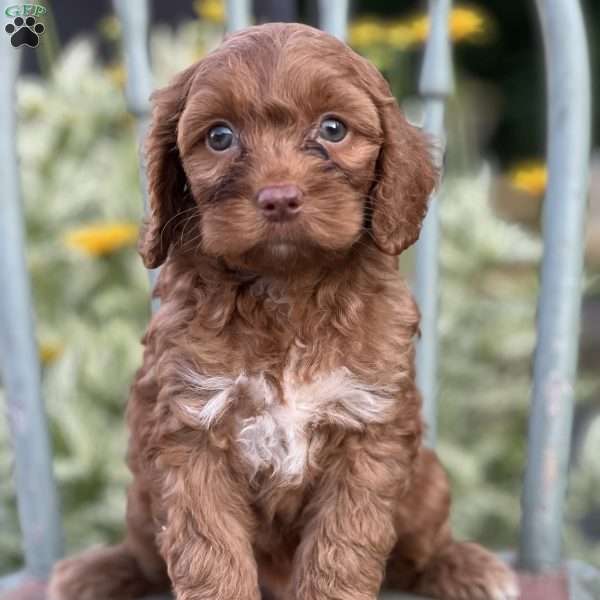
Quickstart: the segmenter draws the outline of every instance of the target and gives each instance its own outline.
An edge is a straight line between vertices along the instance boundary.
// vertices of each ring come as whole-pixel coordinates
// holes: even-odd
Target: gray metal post
[[[148,27],[149,17],[147,0],[113,0],[114,7],[122,25],[123,34],[122,36],[127,80],[125,92],[129,111],[133,114],[136,119],[139,146],[141,150],[139,163],[140,183],[143,195],[145,211],[148,201],[147,184],[143,154],[143,147],[150,120],[150,105],[149,98],[153,88],[148,48]],[[159,269],[148,271],[151,288],[154,286]],[[153,299],[153,310],[158,307],[157,301]]]
[[[251,0],[227,0],[226,4],[227,32],[230,33],[243,28],[248,27],[251,23],[251,16],[252,12],[251,7]]]
[[[349,10],[349,0],[319,0],[319,20],[321,29],[342,40],[345,40],[347,35],[347,26]]]
[[[419,240],[416,246],[416,267],[415,292],[421,313],[421,337],[417,345],[417,383],[423,397],[423,407],[424,417],[427,424],[426,443],[430,446],[434,446],[436,440],[438,336],[438,280],[439,214],[438,195],[434,194],[432,198]],[[433,139],[436,145],[436,159],[441,166],[445,144],[444,119],[446,99],[453,91],[453,75],[448,28],[448,22],[451,6],[451,0],[429,0],[430,33],[427,42],[419,88],[424,101],[424,129]]]
[[[41,392],[38,352],[34,331],[33,309],[24,250],[24,226],[20,195],[19,172],[16,145],[15,87],[18,69],[19,52],[8,43],[1,43],[0,48],[0,72],[2,79],[0,90],[0,178],[2,185],[0,200],[0,365],[6,397],[13,450],[19,514],[27,571],[35,577],[45,577],[63,551],[58,498],[52,471],[52,457],[47,424]],[[11,2],[5,0],[0,3],[2,12]]]
[[[123,29],[122,39],[127,77],[126,88],[126,96],[130,112],[139,119],[140,126],[144,127],[147,123],[150,111],[149,97],[153,88],[148,48],[148,25],[149,17],[147,0],[114,0],[114,7]]]
[[[541,287],[538,305],[537,338],[534,366],[534,380],[528,442],[528,458],[522,500],[523,509],[519,558],[519,564],[524,569],[534,571],[557,567],[561,560],[561,531],[574,397],[583,266],[584,236],[590,139],[590,75],[585,30],[581,9],[578,0],[536,0],[543,35],[546,61],[548,109],[548,156],[549,178],[543,213],[544,252],[541,274]]]

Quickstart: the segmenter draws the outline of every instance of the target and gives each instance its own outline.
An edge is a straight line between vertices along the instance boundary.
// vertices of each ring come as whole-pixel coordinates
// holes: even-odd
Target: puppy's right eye
[[[228,125],[220,124],[213,127],[209,130],[207,137],[207,144],[212,149],[219,152],[224,151],[231,147],[234,141],[234,134],[232,129]]]

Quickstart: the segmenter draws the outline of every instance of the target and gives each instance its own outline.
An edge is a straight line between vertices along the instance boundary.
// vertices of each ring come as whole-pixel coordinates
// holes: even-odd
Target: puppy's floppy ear
[[[383,130],[383,141],[378,159],[376,171],[376,181],[371,193],[372,210],[371,225],[373,236],[377,247],[386,254],[397,255],[414,243],[418,238],[421,226],[427,210],[428,199],[437,182],[438,175],[426,136],[406,120],[383,77],[377,71],[378,85],[371,88],[377,90],[376,102],[378,107]]]
[[[192,66],[176,76],[169,85],[154,92],[151,98],[153,106],[151,123],[145,145],[146,168],[149,198],[148,216],[140,238],[139,250],[146,268],[155,268],[161,265],[166,259],[171,243],[175,238],[177,227],[181,225],[177,216],[182,210],[189,206],[192,200],[188,187],[187,179],[183,170],[177,144],[177,130],[180,116],[183,110],[196,67]]]

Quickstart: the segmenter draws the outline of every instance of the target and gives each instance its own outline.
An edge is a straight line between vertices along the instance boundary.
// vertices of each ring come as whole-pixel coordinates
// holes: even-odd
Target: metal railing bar
[[[423,415],[427,425],[426,444],[434,447],[437,435],[437,381],[438,359],[439,247],[439,194],[433,193],[416,249],[415,294],[421,313],[421,336],[417,344],[417,384],[423,398]],[[448,27],[448,23],[451,7],[451,0],[429,0],[429,11],[430,31],[426,45],[419,89],[421,95],[424,99],[424,129],[435,141],[436,160],[441,168],[446,143],[444,124],[445,106],[446,100],[453,90],[453,74]]]
[[[127,79],[125,93],[128,109],[136,120],[138,146],[140,151],[139,162],[139,178],[143,197],[144,211],[148,212],[148,190],[144,152],[144,145],[150,122],[151,114],[150,96],[153,90],[152,75],[148,45],[149,31],[149,9],[147,0],[113,0],[113,7],[122,27],[122,38],[125,67]],[[160,269],[147,270],[151,289],[153,289]],[[143,600],[168,600],[173,597],[169,595],[147,597]],[[157,311],[159,304],[158,299],[152,297],[152,310]]]
[[[2,186],[0,210],[0,365],[7,401],[7,410],[14,455],[14,468],[19,516],[27,573],[37,577],[44,577],[63,552],[61,523],[58,498],[52,470],[52,458],[48,428],[41,391],[41,375],[34,327],[33,306],[25,255],[25,240],[16,145],[16,82],[20,52],[7,43],[0,45],[0,71],[3,81],[0,87],[0,179]],[[3,11],[11,3],[5,0],[0,5]]]
[[[252,24],[252,17],[251,0],[227,0],[226,5],[226,13],[227,17],[226,28],[227,34],[249,26]]]
[[[319,0],[318,9],[319,7],[319,21],[321,29],[342,40],[346,40],[347,34],[347,27],[349,11],[349,0]]]
[[[24,571],[20,571],[13,573],[0,577],[0,592],[6,591],[17,587],[27,580],[30,576]]]
[[[127,77],[125,92],[129,112],[136,118],[137,137],[140,150],[139,165],[139,174],[144,204],[144,210],[148,211],[148,196],[146,172],[143,151],[144,144],[150,121],[150,104],[149,97],[153,90],[152,75],[148,47],[148,36],[149,12],[147,0],[113,0],[114,9],[121,23],[123,32],[122,38],[125,66]],[[153,269],[148,271],[151,289],[153,289],[160,269]],[[158,309],[158,300],[153,298],[152,303],[153,310]]]
[[[583,15],[578,0],[535,0],[543,34],[546,61],[548,112],[547,120],[549,181],[543,209],[544,252],[541,271],[541,286],[538,304],[537,331],[531,413],[529,422],[528,455],[522,499],[523,508],[518,565],[525,570],[536,571],[558,567],[561,561],[561,534],[574,397],[583,267],[584,235],[590,143],[590,72]]]

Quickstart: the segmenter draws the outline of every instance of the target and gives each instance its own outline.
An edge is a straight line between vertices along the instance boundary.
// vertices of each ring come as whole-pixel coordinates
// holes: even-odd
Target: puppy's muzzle
[[[297,186],[290,184],[283,184],[264,187],[257,193],[256,200],[257,205],[263,214],[269,221],[276,222],[280,222],[292,220],[301,212],[303,203],[302,197],[302,193]]]

